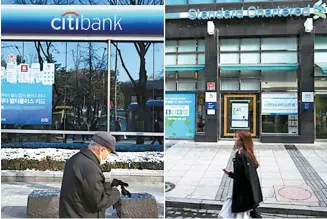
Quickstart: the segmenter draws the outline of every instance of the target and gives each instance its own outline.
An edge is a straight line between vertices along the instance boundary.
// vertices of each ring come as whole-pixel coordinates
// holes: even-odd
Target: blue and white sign
[[[242,19],[246,17],[251,18],[264,18],[287,17],[310,17],[312,14],[314,19],[320,19],[318,18],[326,19],[327,10],[326,5],[322,0],[320,0],[313,4],[314,5],[309,4],[305,7],[298,7],[294,8],[290,7],[281,7],[279,6],[275,8],[261,8],[256,6],[242,7],[238,9],[230,9],[222,8],[215,10],[202,10],[195,8],[191,8],[188,12],[172,13],[166,13],[166,19],[181,19],[200,20],[223,19]]]
[[[2,5],[1,14],[2,34],[29,34],[76,35],[84,35],[88,34],[95,35],[143,35],[164,36],[164,6],[151,5],[115,6],[100,6],[74,5]]]
[[[232,103],[232,117],[231,128],[248,128],[249,126],[248,122],[249,110],[249,104],[247,103]]]
[[[165,93],[165,133],[167,138],[191,139],[194,138],[195,132],[195,126],[196,128],[195,121],[196,116],[195,113],[195,93],[183,93],[180,92],[176,93]]]
[[[45,63],[43,67],[44,71],[40,72],[39,64],[37,63],[32,64],[32,68],[27,64],[23,64],[17,65],[13,63],[7,63],[7,69],[3,69],[1,81],[1,123],[4,124],[31,125],[36,125],[40,124],[44,125],[48,125],[52,124],[52,86],[54,79],[54,64]],[[37,76],[41,75],[41,77]]]
[[[286,93],[262,93],[262,109],[261,114],[264,115],[297,115],[298,113],[298,100],[297,93],[288,93],[284,92]]]
[[[312,102],[302,102],[302,109],[306,111],[307,110],[313,110],[314,108],[314,103]]]
[[[205,105],[206,105],[206,109],[208,110],[212,109],[215,110],[216,108],[216,104],[218,103],[214,102],[206,102]]]

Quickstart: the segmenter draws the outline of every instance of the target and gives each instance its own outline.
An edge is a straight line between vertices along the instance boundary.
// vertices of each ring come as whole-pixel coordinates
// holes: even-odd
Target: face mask
[[[107,155],[106,159],[103,160],[102,157],[102,151],[100,151],[100,165],[103,165],[109,158],[109,154],[107,150],[106,150],[108,154],[108,157]]]

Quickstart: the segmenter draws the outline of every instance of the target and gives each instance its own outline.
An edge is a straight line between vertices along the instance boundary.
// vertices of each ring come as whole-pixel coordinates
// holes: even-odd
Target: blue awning
[[[320,67],[321,69],[323,73],[323,74],[327,74],[327,63],[315,63],[317,67],[318,65],[319,69]]]
[[[233,71],[242,70],[246,71],[253,70],[295,70],[298,68],[298,64],[294,63],[295,64],[221,64],[220,66],[220,70],[235,70]]]
[[[205,65],[203,64],[198,64],[194,65],[166,65],[165,68],[166,71],[203,71],[205,69]]]

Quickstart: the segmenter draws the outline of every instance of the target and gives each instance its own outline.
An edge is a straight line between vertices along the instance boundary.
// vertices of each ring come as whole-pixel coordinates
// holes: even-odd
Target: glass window
[[[229,80],[224,79],[226,80],[221,80],[221,90],[227,91],[228,90],[239,90],[239,82],[238,78],[237,80],[233,80],[227,79]]]
[[[221,39],[220,42],[220,51],[239,51],[239,39]]]
[[[166,61],[166,65],[188,65],[205,64],[205,49],[204,40],[200,39],[202,40],[185,40],[173,41],[175,40],[165,41],[167,42],[166,47],[166,51],[165,57]],[[177,44],[179,46],[176,48]]]
[[[282,37],[280,38],[262,38],[261,45],[261,50],[297,50],[297,38],[293,37]]]
[[[215,0],[188,0],[189,2],[189,4],[211,4],[215,2]]]
[[[279,133],[298,134],[298,104],[297,93],[288,93],[284,92],[280,93],[266,92],[262,93],[262,97],[261,101],[262,105],[261,109],[262,121],[262,133]]]
[[[240,60],[239,59],[239,53],[220,53],[220,63],[225,64],[239,64]]]
[[[241,51],[259,51],[260,49],[260,39],[256,38],[244,38],[242,39],[241,40]]]
[[[177,90],[177,86],[176,81],[167,81],[166,79],[165,84],[165,90],[168,91],[176,91]]]
[[[204,133],[205,131],[205,118],[206,114],[205,103],[205,96],[204,92],[198,92],[197,95],[197,132],[200,133]]]
[[[179,80],[177,86],[177,90],[180,91],[192,91],[196,90],[196,81],[194,80]]]
[[[316,138],[321,139],[327,139],[327,94],[316,94],[315,97],[315,107],[316,107],[315,112],[316,120],[315,118],[316,126]],[[327,82],[325,82],[325,89],[327,86]]]
[[[261,63],[268,63],[272,64],[285,63],[297,63],[297,52],[262,52],[261,57]]]
[[[280,90],[297,89],[297,72],[295,71],[262,71],[262,89],[275,89]]]
[[[241,53],[241,63],[244,64],[256,64],[260,63],[260,53],[258,52],[254,52],[256,53]]]
[[[2,125],[3,128],[14,129],[34,129],[63,130],[90,131],[107,130],[106,110],[108,106],[106,93],[107,89],[108,73],[107,43],[57,42],[28,41],[30,42],[3,42],[6,46],[16,44],[15,48],[8,47],[9,50],[3,49],[2,60],[2,66],[5,67],[10,54],[16,56],[17,65],[22,62],[26,63],[29,67],[30,78],[34,78],[32,84],[28,84],[23,88],[17,88],[26,90],[22,94],[28,92],[27,95],[45,95],[44,100],[46,104],[42,105],[42,99],[29,100],[24,109],[33,101],[35,105],[39,104],[38,111],[50,115],[40,119],[51,121],[51,124],[43,124],[34,120],[36,114],[31,115],[28,120],[22,121],[18,121],[19,116],[14,119],[14,125]],[[45,84],[51,76],[51,64],[54,64],[54,82],[48,91],[49,87]],[[22,86],[18,84],[6,87],[2,86],[2,93],[14,93],[13,86]],[[34,83],[41,87],[36,91],[28,87]],[[2,97],[2,102],[6,99]],[[24,57],[22,60],[18,57]],[[19,112],[15,111],[7,111],[10,112]]]
[[[223,78],[238,78],[240,73],[239,72],[241,71],[227,71],[221,70],[220,73],[220,77]]]
[[[165,5],[180,5],[187,4],[187,0],[165,0]]]
[[[240,85],[240,90],[260,90],[260,81],[259,79],[251,80],[247,79],[245,80],[241,80]]]
[[[112,42],[110,54],[111,56],[111,76],[113,79],[110,88],[110,100],[112,104],[110,112],[110,130],[114,131],[131,132],[163,132],[163,125],[156,126],[156,119],[161,125],[163,121],[163,108],[164,70],[163,43],[145,42]]]

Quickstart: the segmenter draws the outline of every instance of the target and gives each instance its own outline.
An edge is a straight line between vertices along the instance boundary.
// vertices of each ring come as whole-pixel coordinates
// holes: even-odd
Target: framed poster
[[[231,128],[248,128],[249,126],[248,120],[249,114],[249,104],[247,103],[232,103],[232,119]]]

